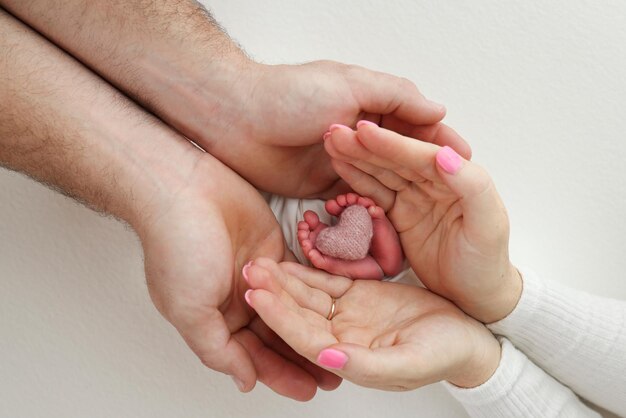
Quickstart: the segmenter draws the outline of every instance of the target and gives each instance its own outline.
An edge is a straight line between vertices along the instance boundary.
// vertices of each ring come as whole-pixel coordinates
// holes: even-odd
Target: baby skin
[[[403,255],[398,235],[382,208],[376,205],[372,199],[353,193],[339,195],[325,203],[325,208],[328,214],[340,218],[339,225],[331,226],[321,222],[318,215],[312,211],[305,212],[303,221],[299,222],[297,236],[303,252],[312,265],[333,274],[348,277],[354,279],[367,279],[380,280],[387,276],[393,276],[399,273],[402,267]],[[351,241],[350,247],[353,251],[344,251],[334,252],[328,250],[330,239],[336,245]],[[371,228],[368,236],[367,230],[370,219],[352,221],[363,216],[364,211],[371,219]],[[354,251],[354,247],[361,247],[365,246],[365,250],[358,256],[358,249]],[[334,229],[332,239],[330,230],[321,236],[320,233],[328,228]],[[340,258],[336,255],[342,252],[346,255]],[[340,239],[333,239],[335,235],[341,235]],[[348,214],[351,219],[347,222],[341,222],[346,221]],[[360,211],[356,207],[366,209]]]

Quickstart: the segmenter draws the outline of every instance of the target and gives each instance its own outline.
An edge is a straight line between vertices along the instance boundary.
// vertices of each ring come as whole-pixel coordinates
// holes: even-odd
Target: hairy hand
[[[406,135],[414,135],[424,127],[438,123],[445,115],[444,107],[426,99],[409,80],[355,66],[328,61],[320,61],[302,65],[286,65],[272,66],[249,64],[237,83],[239,95],[221,106],[222,110],[213,115],[212,128],[196,139],[198,143],[253,184],[261,189],[289,196],[330,198],[346,189],[333,169],[322,145],[322,137],[332,123],[341,123],[352,126],[362,119],[372,120],[388,128]],[[470,148],[453,130],[446,130],[437,138],[440,144],[454,146],[469,157]]]
[[[318,385],[324,389],[333,389],[339,385],[340,379],[320,369],[295,353],[263,323],[242,299],[247,286],[241,278],[241,266],[254,257],[263,256],[282,261],[284,253],[284,243],[281,231],[266,203],[252,187],[227,168],[207,155],[202,155],[190,183],[167,202],[163,202],[139,230],[144,249],[146,273],[151,297],[159,310],[177,329],[190,347],[207,367],[232,375],[241,391],[252,390],[257,379],[281,394],[299,400],[309,400],[314,394]]]

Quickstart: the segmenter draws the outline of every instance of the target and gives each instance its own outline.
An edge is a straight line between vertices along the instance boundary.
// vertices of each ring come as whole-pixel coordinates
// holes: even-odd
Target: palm
[[[159,310],[177,329],[190,347],[208,367],[239,377],[250,385],[257,378],[270,384],[277,392],[299,399],[307,399],[314,394],[317,378],[322,386],[335,387],[339,381],[318,373],[311,367],[302,365],[302,361],[268,330],[243,301],[243,294],[248,286],[241,276],[241,267],[251,258],[263,256],[282,261],[284,253],[283,237],[271,211],[257,192],[237,176],[218,163],[214,163],[210,170],[213,181],[203,172],[203,163],[188,186],[181,190],[169,209],[153,220],[149,229],[143,236],[146,272],[151,297]],[[266,353],[267,364],[258,364],[249,352]],[[277,380],[275,374],[282,370],[282,375]],[[215,199],[216,190],[220,191],[219,199]]]
[[[356,344],[371,348],[403,346],[414,352],[417,357],[423,356],[422,350],[426,347],[433,347],[451,343],[462,338],[462,327],[448,327],[443,324],[452,323],[464,316],[448,302],[421,288],[400,284],[369,281],[355,281],[346,292],[337,299],[337,312],[332,320],[330,332],[339,342]],[[325,325],[326,318],[320,316],[317,326],[321,328]]]
[[[375,355],[391,356],[402,363],[404,371],[372,369],[364,372],[361,378],[339,374],[361,385],[391,390],[407,390],[449,378],[463,368],[473,354],[469,343],[477,333],[488,333],[475,321],[465,315],[451,303],[422,288],[387,282],[352,280],[290,263],[277,264],[262,258],[250,270],[250,282],[253,289],[265,291],[253,295],[252,304],[265,322],[299,353],[313,361],[321,350],[331,345],[337,347],[357,346]],[[331,320],[327,319],[332,298],[336,299],[336,311]],[[464,340],[469,344],[458,344]]]
[[[492,266],[502,260],[498,251],[492,251],[488,248],[480,248],[474,242],[485,242],[481,239],[472,241],[472,233],[466,230],[463,215],[463,210],[457,196],[438,179],[430,180],[423,179],[410,187],[397,192],[394,204],[388,212],[388,216],[398,231],[403,248],[409,256],[410,264],[417,275],[429,289],[441,295],[454,296],[461,294],[485,272],[484,266]],[[499,240],[495,236],[493,248]]]
[[[508,217],[491,180],[478,166],[470,165],[474,171],[472,189],[461,194],[446,182],[437,166],[436,155],[441,148],[433,144],[414,140],[383,129],[362,127],[356,133],[345,130],[335,132],[325,143],[325,148],[333,158],[334,167],[357,192],[370,196],[386,210],[389,218],[399,234],[404,252],[416,274],[429,289],[453,301],[467,312],[478,312],[477,308],[491,305],[499,296],[504,283],[502,279],[511,269],[508,254]],[[425,133],[435,143],[440,130]],[[472,206],[471,202],[486,202]],[[491,316],[479,319],[491,320]]]
[[[193,326],[199,323],[214,321],[214,312],[221,311],[229,332],[234,332],[245,326],[252,317],[250,310],[241,302],[246,283],[240,276],[240,267],[251,257],[262,255],[278,260],[283,256],[282,238],[275,229],[275,220],[268,217],[253,228],[248,228],[246,236],[238,237],[231,232],[225,221],[225,213],[234,220],[251,219],[246,209],[232,208],[225,212],[206,196],[202,198],[181,195],[179,204],[171,208],[167,214],[159,219],[158,238],[146,240],[145,259],[149,288],[156,305],[166,317],[184,328]],[[257,247],[243,238],[249,238],[263,244]],[[264,218],[265,212],[254,214],[259,218]]]

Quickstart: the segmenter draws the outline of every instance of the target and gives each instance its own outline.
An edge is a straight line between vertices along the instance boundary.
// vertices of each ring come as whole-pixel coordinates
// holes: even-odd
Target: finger
[[[273,331],[257,316],[250,323],[248,327],[267,347],[293,363],[312,376],[320,389],[328,391],[336,389],[341,383],[342,379],[338,376],[316,365],[297,353],[289,346]]]
[[[300,401],[306,401],[312,399],[316,392],[317,387],[317,383],[313,376],[300,367],[279,354],[277,351],[267,347],[251,330],[243,328],[233,336],[246,350],[252,359],[257,373],[257,379],[274,391],[279,394]]]
[[[364,148],[378,159],[371,158],[364,161],[391,169],[409,180],[414,181],[416,175],[432,181],[437,180],[439,176],[435,164],[435,156],[440,147],[430,143],[416,140],[376,126],[361,124],[357,132],[358,139]],[[342,149],[343,154],[348,154],[348,149]]]
[[[324,148],[328,155],[333,159],[339,160],[345,162],[351,162],[355,159],[350,156],[342,154],[335,146],[334,141],[328,141],[332,136],[332,132],[329,132],[325,138],[324,143]],[[356,137],[356,133],[354,133],[354,137]]]
[[[427,146],[434,150],[438,148],[437,146],[412,139],[372,125],[359,124],[359,130],[356,135],[351,129],[333,129],[325,142],[325,148],[334,159],[350,163],[357,168],[374,177],[388,188],[399,191],[408,186],[407,181],[414,182],[422,182],[426,180],[423,173],[417,172],[412,161],[408,163],[406,158],[402,161],[398,161],[394,153],[401,154],[412,142],[422,147]],[[384,136],[385,144],[391,141],[395,149],[383,149],[385,153],[380,153],[381,141],[380,136]],[[430,161],[432,166],[430,172],[432,177],[436,176],[436,170],[434,170],[434,162]],[[360,132],[365,132],[365,138],[361,138]],[[398,143],[399,138],[402,142]]]
[[[277,297],[286,308],[296,312],[310,322],[315,323],[320,321],[321,314],[315,311],[301,307],[289,293],[284,291],[277,279],[267,270],[258,266],[252,265],[248,268],[247,275],[247,281],[252,290],[264,290],[271,293]],[[249,305],[248,297],[250,293],[249,289],[244,296]],[[326,303],[330,308],[331,301]]]
[[[352,163],[353,166],[359,170],[377,179],[385,187],[393,191],[401,191],[410,186],[410,183],[416,181],[421,182],[425,180],[422,176],[416,175],[412,170],[408,170],[395,164],[393,168],[383,168],[379,165],[377,165],[365,161],[357,160]],[[386,164],[378,160],[375,164],[384,164],[388,166],[392,164]]]
[[[407,345],[396,345],[389,347],[381,347],[373,349],[361,345],[346,343],[339,343],[321,350],[317,358],[317,363],[321,366],[334,371],[344,378],[362,386],[387,390],[403,391],[413,389],[428,383],[432,383],[437,380],[429,381],[428,368],[426,368],[426,376],[422,376],[425,369],[419,360],[419,356],[414,347]]]
[[[339,127],[335,128],[331,127],[330,134],[325,141],[324,145],[327,152],[332,158],[351,163],[362,162],[366,162],[375,166],[383,168],[394,168],[398,165],[385,158],[380,157],[366,148],[360,141],[356,132],[341,125],[332,125]],[[380,129],[373,126],[370,127],[373,129]]]
[[[353,281],[345,277],[332,275],[324,271],[304,266],[297,263],[287,262],[283,262],[279,265],[285,272],[294,276],[308,286],[312,288],[318,289],[336,299],[340,298],[353,284]]]
[[[387,212],[392,206],[395,199],[395,193],[391,190],[382,184],[372,176],[360,170],[348,163],[333,159],[331,164],[337,173],[355,192],[365,196],[369,196],[380,206]]]
[[[415,125],[398,118],[394,115],[384,115],[379,126],[398,133],[399,134],[441,146],[449,146],[454,149],[465,158],[471,160],[472,152],[470,145],[452,128],[440,122],[432,125]]]
[[[248,282],[253,289],[265,289],[280,297],[289,306],[293,308],[296,306],[310,310],[323,317],[327,316],[333,302],[332,297],[321,290],[309,287],[303,282],[294,276],[281,269],[277,263],[270,259],[264,258],[258,258],[248,270]],[[293,299],[294,304],[288,299]],[[289,298],[282,293],[288,294]]]
[[[204,365],[214,370],[230,375],[242,392],[248,392],[254,388],[257,378],[253,362],[249,354],[245,349],[236,339],[232,337],[221,313],[215,310],[207,317],[191,326],[179,330],[181,335],[192,350],[199,358]]]
[[[273,330],[290,346],[297,352],[314,363],[318,352],[327,346],[337,343],[336,338],[327,330],[326,321],[314,325],[299,312],[288,308],[281,299],[274,294],[264,289],[248,290],[246,295],[248,302],[266,324]]]
[[[332,303],[332,299],[320,290],[308,288],[305,284],[294,278],[283,278],[280,282],[275,276],[287,276],[272,259],[257,259],[247,271],[248,283],[255,289],[263,289],[271,292],[275,295],[280,295],[280,299],[288,309],[302,314],[303,318],[311,323],[324,324]],[[292,360],[311,373],[319,383],[320,388],[327,390],[335,389],[342,381],[334,375],[330,374],[299,355],[261,321],[254,321],[252,327],[265,343]],[[305,310],[312,308],[321,312],[314,313]],[[281,286],[281,282],[285,287],[285,291]]]
[[[415,125],[432,124],[438,122],[444,118],[446,111],[444,106],[426,99],[412,81],[406,79],[379,72],[372,71],[358,66],[350,66],[346,76],[354,96],[364,112],[384,115],[392,114],[399,119]]]
[[[460,202],[463,209],[463,223],[466,230],[468,239],[486,237],[485,231],[505,231],[508,238],[508,219],[505,208],[490,176],[482,167],[462,159],[452,148],[445,147],[440,149],[436,156],[437,168],[443,181],[454,193],[460,197]]]

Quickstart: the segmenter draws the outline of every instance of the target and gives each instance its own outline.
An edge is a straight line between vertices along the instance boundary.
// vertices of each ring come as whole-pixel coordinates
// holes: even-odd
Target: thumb
[[[410,346],[395,346],[372,349],[361,345],[346,343],[339,343],[326,348],[320,352],[317,358],[317,364],[330,370],[344,378],[362,386],[380,389],[397,391],[413,389],[432,382],[428,379],[424,379],[424,373],[427,369],[423,368],[419,360],[420,356]],[[434,379],[433,382],[441,379]]]
[[[240,342],[232,336],[230,331],[227,327],[220,312],[215,311],[216,319],[206,320],[201,323],[179,331],[191,349],[199,358],[204,365],[214,370],[230,375],[241,392],[248,392],[254,388],[257,378],[255,368],[248,352]]]
[[[356,66],[351,66],[347,78],[353,93],[363,111],[383,115],[392,114],[398,119],[416,125],[429,125],[439,122],[444,118],[446,111],[444,106],[426,99],[413,82],[407,79],[380,72],[370,70]]]
[[[469,161],[465,160],[450,147],[444,145],[436,154],[437,168],[442,179],[455,194],[461,198],[460,202],[463,210],[463,218],[464,226],[473,237],[485,236],[485,231],[508,231],[508,219],[505,208],[491,178],[485,169]]]

